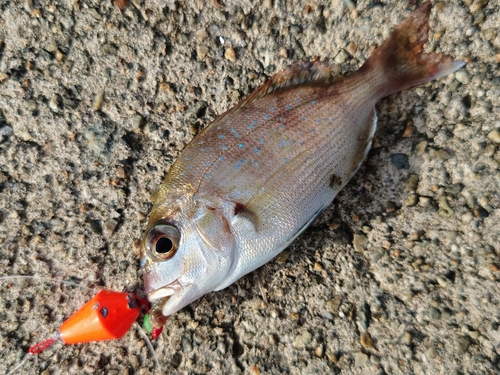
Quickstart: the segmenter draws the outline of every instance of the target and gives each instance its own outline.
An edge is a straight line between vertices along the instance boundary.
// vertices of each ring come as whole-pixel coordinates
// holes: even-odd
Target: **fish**
[[[157,192],[142,241],[141,262],[145,291],[151,304],[151,318],[154,325],[162,325],[166,318],[207,293],[224,289],[243,276],[266,263],[287,247],[327,207],[360,167],[370,149],[377,125],[376,103],[386,96],[447,75],[463,67],[466,63],[441,53],[423,53],[423,47],[427,40],[431,4],[426,2],[413,11],[372,54],[358,70],[340,79],[335,79],[331,68],[318,61],[296,62],[275,75],[244,100],[223,114],[195,136],[174,162]]]

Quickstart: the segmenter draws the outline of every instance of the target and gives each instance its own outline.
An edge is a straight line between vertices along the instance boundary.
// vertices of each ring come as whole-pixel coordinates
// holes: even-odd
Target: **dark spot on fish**
[[[332,174],[330,177],[329,187],[333,189],[334,187],[338,187],[342,186],[342,181],[341,177],[337,176],[336,174]]]

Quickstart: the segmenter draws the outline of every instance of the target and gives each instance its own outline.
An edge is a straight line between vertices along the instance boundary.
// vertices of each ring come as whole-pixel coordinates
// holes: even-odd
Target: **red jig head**
[[[130,293],[107,290],[103,290],[98,293],[79,310],[67,319],[62,325],[59,330],[59,335],[62,341],[66,344],[72,344],[115,339],[123,337],[128,331],[141,312],[142,302],[134,295]]]
[[[147,311],[149,308],[148,301],[139,298],[132,293],[120,292],[109,290],[103,290],[98,293],[81,308],[67,319],[60,327],[58,338],[62,340],[65,344],[75,344],[98,341],[118,339],[124,336],[128,331],[139,315],[143,307]],[[53,344],[58,339],[53,337],[33,346],[29,349],[29,353],[34,354],[38,354]]]

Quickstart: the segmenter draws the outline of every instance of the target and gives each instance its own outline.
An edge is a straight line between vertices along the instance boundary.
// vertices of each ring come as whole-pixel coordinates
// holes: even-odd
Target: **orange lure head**
[[[60,328],[59,333],[61,340],[66,344],[73,344],[96,341],[108,340],[120,338],[128,331],[141,312],[141,306],[136,296],[130,293],[107,290],[103,290],[98,293],[79,310],[67,319]]]

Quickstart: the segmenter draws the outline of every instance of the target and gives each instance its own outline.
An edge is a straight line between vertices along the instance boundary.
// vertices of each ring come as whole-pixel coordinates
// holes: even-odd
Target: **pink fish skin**
[[[153,317],[157,325],[161,325],[164,317],[172,314],[206,293],[225,288],[236,280],[267,262],[289,245],[334,198],[357,170],[369,151],[376,127],[375,104],[384,97],[416,85],[448,75],[465,64],[442,54],[426,54],[421,51],[427,39],[431,3],[424,3],[407,17],[376,50],[360,69],[334,82],[330,68],[318,62],[297,62],[278,73],[246,99],[222,115],[195,137],[172,166],[157,194],[144,237],[142,260],[146,293],[153,305]]]

